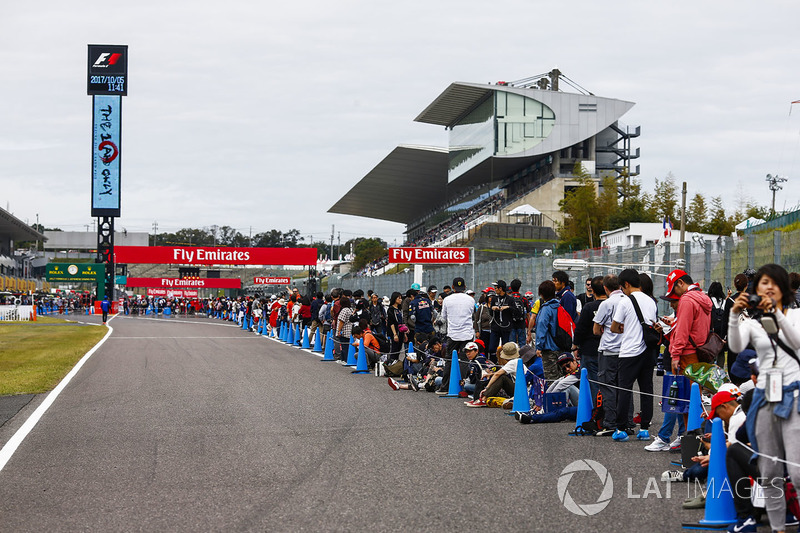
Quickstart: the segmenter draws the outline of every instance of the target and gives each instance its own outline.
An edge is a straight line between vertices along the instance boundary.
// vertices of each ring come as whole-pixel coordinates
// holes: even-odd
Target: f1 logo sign
[[[92,67],[105,68],[116,64],[122,55],[121,53],[101,53]]]

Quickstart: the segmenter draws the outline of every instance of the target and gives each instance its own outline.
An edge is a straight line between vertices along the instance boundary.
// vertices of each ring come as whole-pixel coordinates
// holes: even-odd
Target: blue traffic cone
[[[355,348],[353,344],[353,338],[351,334],[350,340],[347,359],[346,366],[355,367],[357,364]]]
[[[696,383],[692,383],[690,398],[690,403],[686,430],[689,431],[695,430],[701,428],[703,424],[703,420],[702,415],[703,411],[701,394],[699,385]]]
[[[295,346],[299,347],[301,346],[303,341],[300,322],[296,325],[295,340]]]
[[[460,397],[460,394],[463,390],[461,383],[461,375],[457,352],[453,349],[449,381],[448,393],[439,397],[443,398],[448,397]]]
[[[576,428],[575,435],[584,435],[583,427],[583,423],[591,420],[592,414],[593,399],[588,377],[588,372],[586,368],[582,368],[581,373],[579,394],[579,398],[576,421]]]
[[[531,410],[530,400],[527,387],[526,374],[526,368],[522,358],[518,358],[514,394],[511,413],[522,412],[529,413]]]
[[[321,353],[323,352],[321,340],[322,340],[321,333],[321,328],[317,327],[315,333],[314,346],[312,351],[316,353]]]
[[[333,354],[333,349],[334,345],[333,336],[332,332],[328,332],[326,339],[324,354],[322,361],[335,361]]]
[[[356,369],[351,373],[356,374],[369,374],[369,371],[367,357],[365,351],[364,339],[363,336],[359,343],[357,363]]]
[[[409,342],[408,347],[407,353],[410,354],[414,354],[415,352],[413,342]]]
[[[285,325],[283,321],[280,321],[278,326],[279,328],[279,333],[278,337],[280,341],[285,342],[286,340],[286,336]]]
[[[291,325],[287,325],[288,330],[287,339],[287,343],[291,345],[293,345],[295,341],[294,329]]]
[[[309,337],[308,333],[308,329],[306,326],[303,331],[303,335],[302,344],[301,348],[306,349],[310,349]]]
[[[737,522],[737,516],[733,501],[733,489],[727,476],[726,461],[726,439],[721,418],[715,418],[712,423],[712,432],[710,458],[706,488],[705,516],[697,524],[684,522],[683,527],[691,529],[721,529],[726,526]]]

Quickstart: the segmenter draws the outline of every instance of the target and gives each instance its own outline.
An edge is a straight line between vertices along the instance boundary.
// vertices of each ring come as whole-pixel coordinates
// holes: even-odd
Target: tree
[[[627,226],[633,222],[653,222],[657,221],[654,215],[650,212],[649,207],[651,200],[649,195],[641,192],[641,184],[638,180],[632,179],[623,182],[621,186],[622,194],[622,199],[618,204],[616,211],[609,215],[605,229],[611,230]]]
[[[734,230],[735,221],[733,217],[727,217],[725,211],[721,196],[712,197],[711,206],[710,218],[706,227],[708,233],[722,236],[731,234]]]
[[[752,218],[751,217],[760,219],[764,220],[768,220],[770,215],[770,209],[764,206],[760,206],[754,203],[751,203],[747,205],[744,213],[742,219]]]
[[[289,247],[296,247],[300,245],[299,241],[304,241],[304,237],[301,237],[298,229],[292,229],[287,232],[283,234],[283,238],[284,246]]]
[[[239,232],[234,228],[227,226],[221,226],[218,230],[218,236],[217,234],[216,244],[220,246],[232,246],[232,243],[236,237]]]
[[[678,205],[677,188],[676,181],[673,174],[669,173],[664,180],[655,179],[655,187],[653,196],[650,203],[650,210],[653,217],[656,221],[661,221],[664,217],[668,217],[676,227],[679,225],[679,218],[676,214],[676,209]]]
[[[317,253],[318,259],[323,259],[329,256],[331,252],[331,247],[329,242],[316,241],[309,244],[309,247],[317,249]]]
[[[354,253],[353,266],[356,269],[361,269],[369,263],[385,256],[387,252],[387,243],[381,239],[375,238],[360,238],[354,245],[353,249]]]
[[[577,176],[579,185],[566,193],[564,198],[558,203],[565,216],[563,224],[559,227],[562,244],[575,248],[593,247],[596,243],[599,244],[600,223],[602,218],[599,214],[596,183],[577,162],[572,172]]]
[[[692,199],[687,209],[686,218],[686,230],[693,232],[705,232],[707,228],[707,206],[705,198],[702,194],[696,193]]]

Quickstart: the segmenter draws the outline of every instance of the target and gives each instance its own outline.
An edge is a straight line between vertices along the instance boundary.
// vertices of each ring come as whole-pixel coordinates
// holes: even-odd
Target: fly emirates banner
[[[245,248],[223,247],[185,247],[115,246],[115,263],[173,264],[208,265],[317,265],[317,248]]]

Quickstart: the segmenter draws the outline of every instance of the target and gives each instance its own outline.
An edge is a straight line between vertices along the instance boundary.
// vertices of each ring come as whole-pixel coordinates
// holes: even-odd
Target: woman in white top
[[[779,265],[769,264],[761,267],[754,277],[755,294],[761,297],[756,310],[750,313],[757,318],[742,318],[742,311],[749,308],[748,295],[745,291],[736,299],[731,310],[728,328],[728,340],[732,352],[741,352],[750,344],[757,352],[760,371],[747,421],[748,434],[753,448],[759,451],[758,464],[761,475],[768,479],[763,485],[771,528],[776,531],[785,531],[786,507],[784,493],[784,468],[788,468],[789,475],[794,480],[800,480],[800,457],[800,418],[798,396],[800,392],[800,364],[796,355],[800,347],[800,309],[791,309],[790,305],[795,299],[790,287],[788,272]],[[764,325],[773,316],[779,328],[778,335],[769,335],[762,325],[759,311],[765,314]],[[782,458],[790,463],[785,465],[766,456]]]

